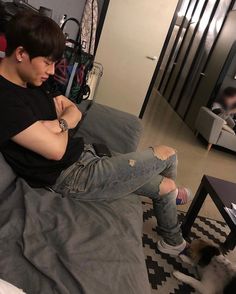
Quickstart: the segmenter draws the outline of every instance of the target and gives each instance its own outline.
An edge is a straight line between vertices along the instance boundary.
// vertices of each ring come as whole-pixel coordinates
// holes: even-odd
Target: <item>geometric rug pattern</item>
[[[143,219],[144,223],[143,228],[143,243],[144,253],[146,257],[146,263],[152,294],[189,294],[196,293],[191,287],[176,280],[172,275],[172,271],[178,270],[186,274],[196,276],[195,270],[190,266],[184,263],[182,263],[179,257],[175,257],[162,253],[157,250],[157,243],[159,239],[156,228],[157,224],[156,219],[153,214],[153,209],[151,204],[146,202],[142,202],[143,206]],[[192,239],[201,238],[207,240],[209,240],[217,245],[224,241],[230,230],[224,222],[214,220],[198,216],[193,226],[190,237]],[[180,223],[185,216],[184,212],[178,212]]]

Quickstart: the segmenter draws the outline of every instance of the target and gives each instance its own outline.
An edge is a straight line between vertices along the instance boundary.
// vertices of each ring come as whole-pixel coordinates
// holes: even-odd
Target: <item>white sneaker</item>
[[[175,246],[170,245],[165,242],[164,240],[160,240],[157,245],[158,250],[163,253],[170,254],[168,255],[173,255],[177,256],[178,255],[185,249],[187,244],[185,240],[184,240],[182,244]]]

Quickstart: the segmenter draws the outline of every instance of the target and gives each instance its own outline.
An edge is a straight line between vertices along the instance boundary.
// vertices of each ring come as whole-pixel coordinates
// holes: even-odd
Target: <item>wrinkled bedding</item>
[[[139,198],[134,194],[112,202],[98,201],[80,201],[70,198],[64,198],[60,195],[41,189],[33,190],[21,179],[17,178],[0,153],[0,278],[22,289],[29,294],[79,294],[83,293],[90,294],[149,294],[150,290],[142,247],[142,209]],[[77,135],[83,136],[86,142],[101,142],[107,144],[110,149],[120,153],[130,152],[136,149],[141,134],[141,126],[137,118],[125,113],[94,103]]]
[[[142,227],[142,213],[137,196],[133,195],[111,202],[84,202],[62,197],[61,195],[41,190],[33,191],[23,180],[19,179],[9,188],[13,190],[8,197],[0,196],[0,278],[5,280],[22,289],[27,293],[66,293],[145,293],[149,293],[149,287],[142,249],[141,237]]]

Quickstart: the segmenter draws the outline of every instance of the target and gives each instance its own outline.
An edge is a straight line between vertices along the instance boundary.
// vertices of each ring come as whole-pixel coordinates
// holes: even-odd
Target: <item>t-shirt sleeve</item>
[[[4,98],[1,94],[0,107],[0,146],[7,141],[33,124],[38,120],[31,110],[29,106],[20,99],[9,97],[11,96],[4,95]]]

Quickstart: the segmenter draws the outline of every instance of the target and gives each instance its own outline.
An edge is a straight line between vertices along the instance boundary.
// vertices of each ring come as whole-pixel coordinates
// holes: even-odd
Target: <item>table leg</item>
[[[188,211],[181,226],[182,232],[184,238],[187,238],[191,230],[191,228],[205,200],[208,193],[204,187],[204,185],[205,184],[201,183],[196,194]]]
[[[223,243],[222,248],[223,250],[227,252],[231,250],[235,250],[234,249],[236,245],[236,235],[235,233],[231,231],[227,238],[226,237],[226,241]]]

